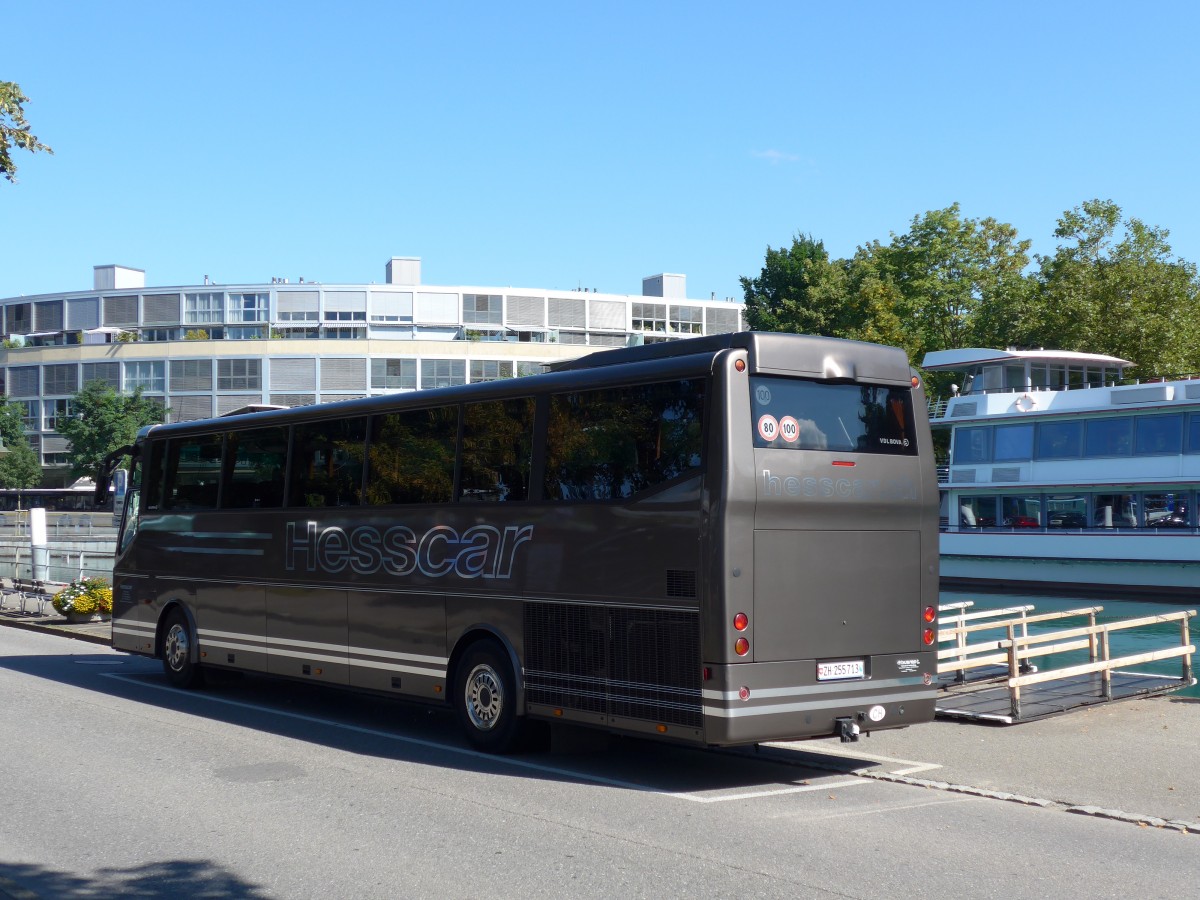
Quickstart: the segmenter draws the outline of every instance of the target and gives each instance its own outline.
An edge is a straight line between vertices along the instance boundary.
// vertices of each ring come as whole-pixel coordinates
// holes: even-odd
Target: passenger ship
[[[1200,597],[1200,531],[1196,505],[1200,498],[1200,376],[1138,383],[1125,377],[1131,362],[1113,357],[1064,351],[963,349],[927,353],[924,370],[962,373],[962,386],[952,385],[949,397],[931,404],[931,426],[951,431],[949,465],[942,469],[941,573],[943,586],[993,587],[1088,594],[1130,594],[1145,597]]]

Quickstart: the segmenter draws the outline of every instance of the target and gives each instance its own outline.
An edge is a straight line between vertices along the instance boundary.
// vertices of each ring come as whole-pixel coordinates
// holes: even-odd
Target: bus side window
[[[165,508],[175,510],[195,510],[216,509],[221,467],[223,434],[206,434],[170,440],[167,456],[166,499]]]
[[[560,394],[552,397],[547,432],[545,495],[548,500],[601,500],[624,499],[701,467],[704,381],[689,380]]]
[[[351,419],[329,420],[294,426],[292,438],[292,461],[290,487],[288,505],[310,508],[356,506],[361,503],[366,445],[367,418],[360,417]]]
[[[282,507],[288,446],[288,432],[286,427],[273,427],[228,433],[226,444],[226,465],[222,495],[222,508],[277,508]]]
[[[144,465],[141,471],[141,488],[142,492],[141,505],[147,511],[159,509],[161,504],[161,493],[166,445],[166,441],[159,440],[149,442],[143,451],[142,458]]]
[[[461,454],[460,499],[467,502],[491,502],[528,500],[534,411],[533,397],[465,404]]]
[[[398,412],[375,416],[372,421],[367,502],[373,505],[420,503],[447,503],[453,500],[454,474],[458,424],[458,406],[449,406]]]

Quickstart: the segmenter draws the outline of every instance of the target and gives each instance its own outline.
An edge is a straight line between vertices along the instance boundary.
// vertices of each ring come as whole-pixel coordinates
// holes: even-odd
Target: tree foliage
[[[0,488],[29,488],[38,486],[42,479],[42,472],[37,453],[31,447],[24,433],[22,422],[22,409],[18,403],[9,402],[0,397],[0,438],[6,451],[0,455]]]
[[[790,248],[769,249],[759,277],[742,279],[748,324],[755,329],[817,334],[872,341],[903,347],[915,364],[929,351],[965,347],[1035,346],[1111,354],[1135,361],[1141,376],[1200,372],[1200,283],[1195,265],[1173,257],[1165,231],[1125,216],[1113,201],[1092,200],[1064,213],[1055,232],[1059,247],[1052,255],[1030,258],[1030,241],[1021,239],[1013,226],[991,218],[964,218],[958,204],[914,217],[907,232],[860,246],[851,259],[831,259],[819,239],[797,235]]]
[[[57,430],[69,440],[68,457],[72,476],[98,479],[103,458],[121,446],[132,443],[140,427],[164,421],[167,410],[159,402],[143,397],[139,388],[129,395],[121,395],[105,382],[93,381],[83,387],[75,396],[73,402],[73,415],[60,423]]]
[[[14,147],[34,153],[42,151],[53,155],[53,150],[38,140],[30,131],[24,112],[23,106],[29,99],[15,82],[0,81],[0,173],[11,182],[16,182],[15,174],[17,167],[12,160],[11,151]]]

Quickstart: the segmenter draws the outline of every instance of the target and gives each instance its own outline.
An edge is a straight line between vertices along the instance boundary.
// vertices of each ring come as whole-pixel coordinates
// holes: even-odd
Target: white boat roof
[[[1129,367],[1135,365],[1130,361],[1107,355],[1057,350],[1001,350],[982,348],[964,348],[949,350],[927,352],[922,362],[922,368],[929,370],[963,370],[972,366],[990,362],[1021,361],[1030,360],[1044,362],[1055,362]]]

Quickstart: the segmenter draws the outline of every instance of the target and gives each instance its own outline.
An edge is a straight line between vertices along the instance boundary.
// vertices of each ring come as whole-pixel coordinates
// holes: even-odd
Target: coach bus
[[[871,344],[784,334],[740,333],[598,352],[530,377],[146,428],[131,448],[132,471],[114,569],[113,646],[162,659],[167,679],[178,686],[197,686],[208,668],[243,670],[451,705],[471,743],[486,751],[507,752],[532,721],[561,722],[708,746],[858,734],[927,721],[933,717],[938,573],[938,492],[923,390],[901,351]]]

